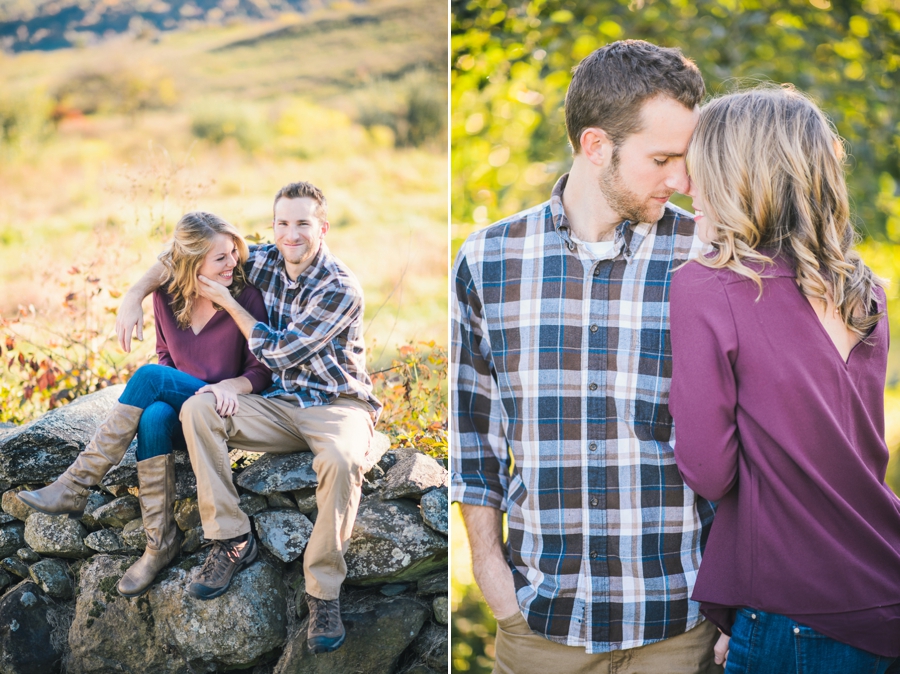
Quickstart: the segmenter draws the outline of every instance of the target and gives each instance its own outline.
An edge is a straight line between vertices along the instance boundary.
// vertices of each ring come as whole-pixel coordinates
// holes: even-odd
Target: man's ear
[[[582,131],[580,138],[581,151],[588,160],[593,164],[599,167],[603,167],[607,165],[611,159],[614,148],[614,144],[604,130],[597,127],[588,127]]]
[[[328,230],[329,230],[330,224],[328,220],[323,220],[321,224],[321,228],[322,228],[321,232],[323,237],[327,234]]]

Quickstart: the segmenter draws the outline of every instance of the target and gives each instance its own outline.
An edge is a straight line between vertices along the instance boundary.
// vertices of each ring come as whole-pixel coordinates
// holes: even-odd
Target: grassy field
[[[367,294],[367,340],[373,345],[374,366],[390,361],[399,345],[412,341],[447,341],[446,7],[426,0],[372,0],[362,4],[338,3],[306,15],[288,15],[271,22],[239,23],[158,34],[150,40],[121,35],[89,48],[0,55],[0,312],[6,319],[20,311],[47,325],[67,329],[76,313],[72,305],[92,297],[93,311],[76,315],[102,341],[111,328],[117,296],[151,264],[183,211],[210,210],[233,222],[243,233],[270,236],[272,196],[284,183],[304,179],[321,186],[329,201],[332,227],[327,239],[332,250],[355,271]]]

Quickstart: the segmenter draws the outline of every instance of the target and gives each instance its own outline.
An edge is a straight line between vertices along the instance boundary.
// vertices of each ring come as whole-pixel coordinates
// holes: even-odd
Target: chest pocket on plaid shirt
[[[668,402],[672,368],[670,334],[668,329],[644,328],[641,332],[638,359],[638,371],[636,393],[628,402],[626,416],[639,440],[650,441],[668,442],[671,438],[673,420],[668,407]]]

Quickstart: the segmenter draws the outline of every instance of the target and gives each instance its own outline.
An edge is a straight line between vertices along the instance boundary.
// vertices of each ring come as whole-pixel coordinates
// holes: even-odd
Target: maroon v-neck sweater
[[[766,267],[762,297],[757,302],[758,286],[729,270],[711,270],[694,261],[674,273],[670,302],[673,369],[670,403],[675,425],[674,453],[685,482],[701,496],[719,503],[692,597],[706,616],[729,634],[735,608],[748,607],[785,615],[839,641],[884,656],[900,656],[900,502],[884,481],[889,456],[884,437],[884,389],[889,337],[887,318],[882,319],[866,339],[856,345],[845,362],[797,285],[791,261],[779,257],[776,268]],[[885,311],[885,294],[878,288],[878,311]]]
[[[170,305],[171,297],[162,290],[156,290],[153,296],[153,303],[156,326],[158,363],[162,365],[175,368],[208,383],[215,383],[227,379],[244,376],[251,382],[254,394],[263,391],[271,382],[271,371],[261,364],[249,350],[246,340],[229,314],[224,311],[217,311],[197,335],[190,328],[184,329],[179,328]],[[236,298],[240,305],[258,320],[268,324],[268,319],[262,295],[257,288],[247,285]]]

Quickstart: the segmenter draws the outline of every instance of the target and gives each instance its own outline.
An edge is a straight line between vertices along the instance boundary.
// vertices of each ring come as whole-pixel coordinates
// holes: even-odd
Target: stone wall
[[[391,449],[388,437],[378,432],[370,455],[359,513],[346,559],[349,573],[340,600],[348,635],[344,646],[334,653],[314,656],[306,648],[307,609],[301,558],[315,519],[315,477],[310,453],[254,455],[233,451],[235,483],[260,545],[260,559],[236,576],[227,594],[209,601],[194,600],[184,592],[206,556],[196,497],[196,484],[186,452],[176,453],[176,522],[184,534],[182,554],[167,567],[143,596],[130,599],[118,595],[115,585],[146,544],[138,506],[135,444],[90,496],[85,515],[78,520],[36,513],[15,498],[17,490],[40,487],[56,478],[77,456],[121,393],[121,385],[86,396],[27,425],[0,430],[0,674],[105,673],[121,672],[186,674],[204,672],[371,674],[428,674],[447,671],[448,514],[447,471],[439,462],[411,449]]]

